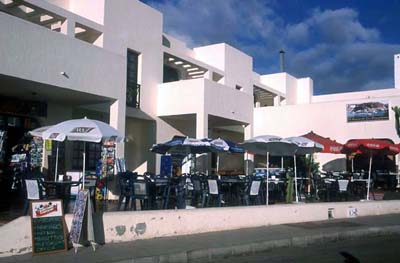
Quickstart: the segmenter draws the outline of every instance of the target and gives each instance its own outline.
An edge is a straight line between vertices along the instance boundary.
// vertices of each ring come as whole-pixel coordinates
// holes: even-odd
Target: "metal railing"
[[[126,96],[126,105],[130,107],[137,108],[139,109],[140,107],[140,89],[141,85],[139,84],[135,84],[135,87],[134,85],[130,86],[127,87]]]

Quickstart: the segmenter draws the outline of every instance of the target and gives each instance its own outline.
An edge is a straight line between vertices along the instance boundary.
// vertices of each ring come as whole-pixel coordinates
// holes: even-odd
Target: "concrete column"
[[[252,174],[254,170],[254,155],[249,154],[245,153],[244,155],[245,167],[244,173],[247,174]],[[253,130],[253,125],[250,124],[244,127],[244,139],[247,140],[253,137],[254,137]]]
[[[394,72],[395,84],[395,88],[400,89],[400,54],[396,54],[394,57]]]
[[[207,138],[208,136],[208,114],[206,113],[197,113],[196,116],[196,138],[199,139]],[[211,173],[211,168],[209,164],[208,158],[208,154],[199,154],[201,155],[196,155],[196,169],[197,171],[206,173],[207,171]]]
[[[197,113],[196,116],[196,138],[198,139],[207,138],[208,136],[208,114],[204,113]]]
[[[282,98],[278,95],[274,97],[273,100],[273,106],[280,106],[281,99]]]
[[[109,124],[118,130],[125,136],[125,132],[126,110],[126,102],[124,98],[114,101],[110,106],[110,117]],[[119,192],[118,182],[118,178],[116,176],[108,182],[109,191],[108,194],[108,200],[117,200]],[[116,148],[116,158],[124,158],[124,143],[117,143]]]
[[[71,37],[75,38],[75,21],[74,21],[70,19],[67,19],[62,23],[61,28],[61,33],[62,33]]]
[[[109,123],[110,125],[118,130],[125,136],[125,114],[126,108],[125,101],[119,100],[118,100],[111,104],[110,109],[110,118]],[[124,143],[118,143],[117,146],[116,152],[116,156],[119,158],[123,158],[124,156]]]

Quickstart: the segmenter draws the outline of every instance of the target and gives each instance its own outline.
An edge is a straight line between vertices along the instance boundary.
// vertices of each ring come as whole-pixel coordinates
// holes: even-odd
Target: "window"
[[[236,90],[243,91],[243,88],[241,86],[237,85],[236,86]]]
[[[126,102],[127,106],[133,107],[136,108],[140,108],[140,86],[138,83],[138,68],[139,54],[135,52],[128,50],[127,57],[127,83],[126,98]]]
[[[101,143],[96,143],[86,142],[86,170],[96,170],[96,166],[97,162],[101,157]],[[82,155],[84,146],[82,142],[75,141],[73,144],[72,168],[72,169],[77,170],[82,170],[83,166],[83,157]]]
[[[162,45],[168,48],[172,47],[171,46],[171,44],[169,40],[163,35],[162,38]]]

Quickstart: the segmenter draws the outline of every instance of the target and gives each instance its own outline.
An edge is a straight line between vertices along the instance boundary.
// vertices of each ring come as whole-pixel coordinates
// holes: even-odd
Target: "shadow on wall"
[[[327,171],[345,171],[346,169],[346,158],[338,158],[336,159],[335,159],[326,163],[322,166],[322,170]]]

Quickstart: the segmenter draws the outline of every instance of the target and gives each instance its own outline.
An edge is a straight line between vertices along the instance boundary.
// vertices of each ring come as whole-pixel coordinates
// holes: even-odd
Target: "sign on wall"
[[[369,102],[353,104],[347,104],[346,106],[347,118],[347,122],[373,121],[376,120],[389,120],[389,105],[388,101],[372,101],[374,102]]]

